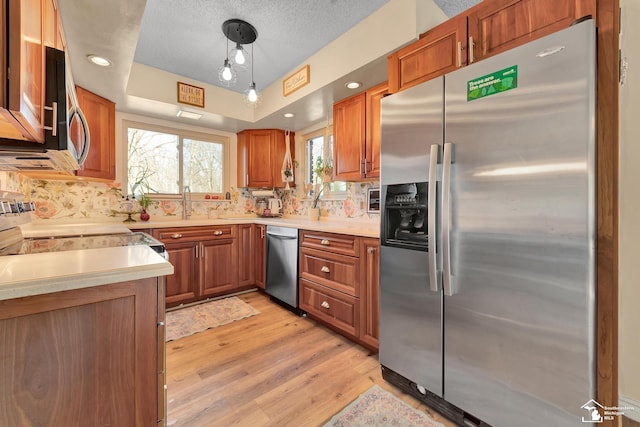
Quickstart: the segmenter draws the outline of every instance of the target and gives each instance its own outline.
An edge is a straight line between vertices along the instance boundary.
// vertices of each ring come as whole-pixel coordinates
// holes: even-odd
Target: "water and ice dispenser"
[[[416,250],[428,251],[427,196],[428,182],[385,185],[382,189],[382,197],[384,205],[384,210],[382,230],[382,245],[398,247]]]

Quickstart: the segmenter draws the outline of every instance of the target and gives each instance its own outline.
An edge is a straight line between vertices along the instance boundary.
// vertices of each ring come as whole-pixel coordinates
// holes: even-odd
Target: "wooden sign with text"
[[[306,65],[299,70],[295,72],[283,80],[283,96],[287,96],[297,90],[306,85],[310,83],[310,65]]]
[[[181,82],[177,82],[177,102],[190,105],[199,107],[204,108],[205,104],[204,99],[204,88],[199,87],[191,85]]]

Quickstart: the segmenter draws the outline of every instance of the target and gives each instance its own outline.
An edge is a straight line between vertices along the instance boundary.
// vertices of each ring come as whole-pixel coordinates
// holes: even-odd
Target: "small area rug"
[[[355,427],[388,426],[414,427],[418,426],[435,427],[444,427],[444,425],[432,419],[425,413],[417,410],[379,386],[374,385],[327,422],[323,427]]]
[[[226,324],[255,315],[260,313],[260,312],[237,297],[230,297],[196,305],[166,313],[166,341],[176,340],[205,330]]]

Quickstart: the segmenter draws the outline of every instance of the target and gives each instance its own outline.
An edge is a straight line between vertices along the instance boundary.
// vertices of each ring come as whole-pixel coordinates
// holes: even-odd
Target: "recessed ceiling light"
[[[284,113],[283,116],[287,118],[291,118],[295,116],[293,113]]]
[[[352,81],[345,84],[346,87],[350,89],[356,89],[360,87],[361,87],[362,84],[359,82]]]
[[[182,117],[191,119],[196,120],[200,119],[202,116],[202,114],[181,110],[180,110],[176,113],[177,117]]]
[[[98,56],[99,55],[89,54],[91,55],[87,55],[88,60],[94,64],[99,66],[106,67],[110,66],[112,64],[110,60],[104,57]]]

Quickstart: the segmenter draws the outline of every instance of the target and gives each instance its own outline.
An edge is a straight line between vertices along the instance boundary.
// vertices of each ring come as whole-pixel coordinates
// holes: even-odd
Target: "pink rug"
[[[420,426],[433,427],[445,427],[444,425],[434,420],[425,413],[412,407],[378,385],[374,385],[327,422],[323,427],[360,427],[385,426],[416,427]]]
[[[237,297],[229,297],[180,309],[166,313],[166,341],[176,340],[205,330],[226,324],[255,315],[260,313],[260,312]]]

